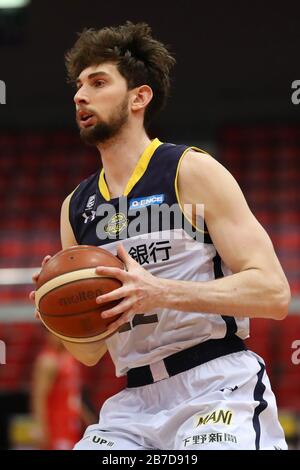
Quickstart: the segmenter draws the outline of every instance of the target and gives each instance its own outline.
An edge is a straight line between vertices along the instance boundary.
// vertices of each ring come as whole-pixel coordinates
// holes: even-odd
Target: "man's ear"
[[[132,89],[132,94],[131,107],[132,111],[137,111],[145,109],[151,100],[153,96],[153,92],[150,86],[146,85],[142,85],[138,87],[136,87],[133,91]]]

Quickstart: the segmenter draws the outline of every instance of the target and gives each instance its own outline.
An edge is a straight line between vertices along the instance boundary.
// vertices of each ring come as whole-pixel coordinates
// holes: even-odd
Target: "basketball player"
[[[45,346],[38,356],[35,362],[33,371],[32,392],[32,408],[35,424],[35,437],[38,444],[39,448],[51,450],[67,450],[72,448],[80,436],[82,419],[81,386],[79,364],[65,349],[58,338],[49,333],[47,337]]]
[[[262,359],[246,348],[243,341],[249,334],[248,317],[258,317],[282,320],[287,314],[291,291],[268,236],[250,211],[237,183],[229,172],[211,156],[199,149],[150,140],[147,131],[150,120],[164,105],[170,89],[170,73],[175,61],[165,46],[153,38],[148,25],[127,23],[123,26],[84,31],[66,57],[69,76],[76,84],[77,91],[74,98],[78,125],[82,139],[99,150],[103,168],[82,182],[63,203],[61,215],[61,235],[63,249],[75,244],[85,244],[101,246],[119,256],[126,266],[127,271],[102,267],[96,268],[99,275],[116,277],[123,283],[122,287],[96,299],[99,304],[112,300],[122,299],[118,305],[102,314],[106,318],[122,313],[121,317],[112,323],[110,331],[119,330],[104,342],[80,345],[65,342],[66,348],[80,361],[88,365],[97,364],[107,347],[115,364],[117,376],[127,375],[127,388],[106,401],[101,411],[99,424],[88,427],[84,436],[74,449],[116,450],[121,449],[286,449],[283,432],[278,421],[276,404]],[[161,206],[174,208],[174,218],[162,217],[158,225],[152,224]],[[196,209],[204,205],[204,214]],[[179,222],[176,207],[182,216]]]

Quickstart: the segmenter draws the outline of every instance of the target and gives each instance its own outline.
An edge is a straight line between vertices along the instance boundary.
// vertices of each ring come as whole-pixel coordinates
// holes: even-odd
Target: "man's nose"
[[[74,96],[74,101],[76,105],[84,103],[85,104],[89,103],[89,99],[87,94],[83,89],[83,87],[81,87],[76,93]]]

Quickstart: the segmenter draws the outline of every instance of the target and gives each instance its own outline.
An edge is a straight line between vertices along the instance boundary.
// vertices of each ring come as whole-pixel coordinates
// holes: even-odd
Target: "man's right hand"
[[[37,271],[39,272],[34,273],[32,277],[32,280],[35,285],[37,282],[41,271]],[[44,257],[44,258],[41,265],[41,269],[51,258],[51,257],[52,256],[48,255]],[[33,291],[31,291],[29,295],[29,299],[34,303],[35,303],[35,290]],[[35,311],[35,318],[39,319],[39,313],[37,309]]]

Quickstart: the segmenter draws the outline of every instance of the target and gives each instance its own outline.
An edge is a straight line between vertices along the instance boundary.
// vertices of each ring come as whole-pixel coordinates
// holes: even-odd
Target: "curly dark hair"
[[[145,125],[149,124],[153,117],[164,107],[170,92],[170,72],[175,63],[175,59],[164,44],[154,39],[151,35],[151,27],[145,23],[134,24],[128,20],[124,25],[113,27],[106,27],[100,30],[90,29],[83,29],[72,49],[67,52],[65,58],[69,81],[74,82],[85,68],[107,62],[115,62],[120,73],[126,80],[129,90],[145,84],[149,85],[153,92],[153,97],[145,112]]]

